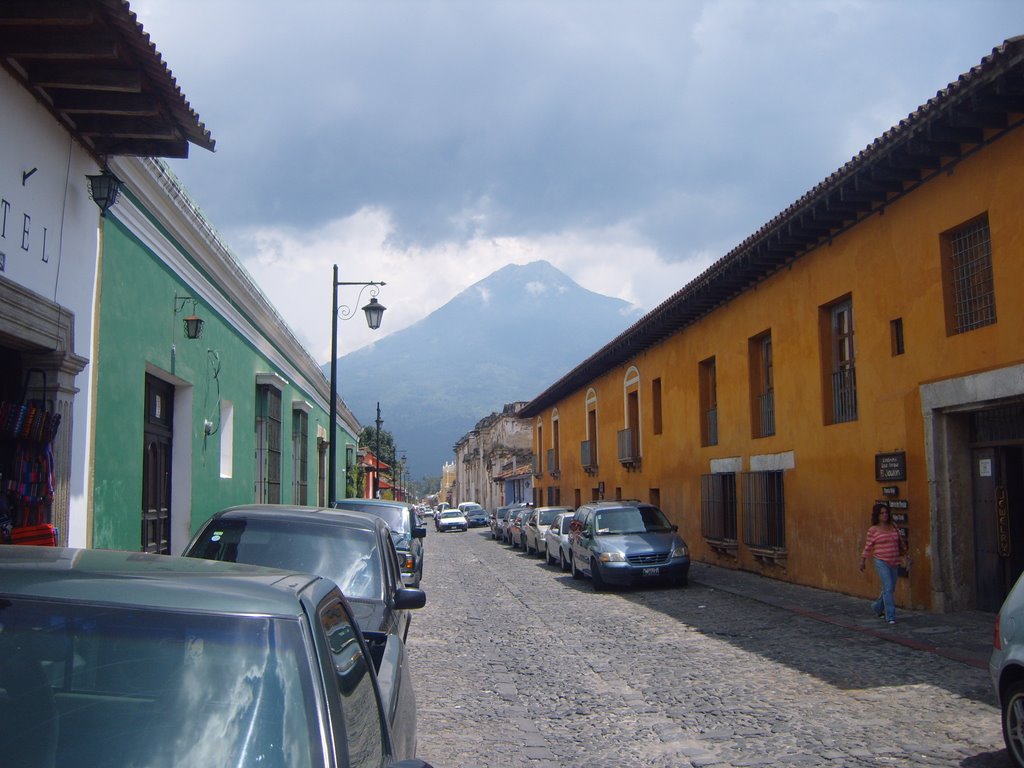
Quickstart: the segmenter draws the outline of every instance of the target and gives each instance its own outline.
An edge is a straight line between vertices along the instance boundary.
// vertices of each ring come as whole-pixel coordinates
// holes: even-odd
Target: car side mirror
[[[395,609],[416,609],[424,607],[426,600],[426,595],[423,590],[411,588],[400,588],[395,590],[394,601],[394,605]]]
[[[414,527],[412,534],[413,538],[425,538],[427,534],[427,529],[424,527]]]
[[[674,532],[678,532],[679,528],[678,525],[673,524],[670,529]]]

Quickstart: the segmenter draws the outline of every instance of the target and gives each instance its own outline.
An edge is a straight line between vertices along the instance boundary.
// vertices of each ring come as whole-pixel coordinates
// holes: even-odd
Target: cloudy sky
[[[294,0],[132,0],[131,6],[217,143],[215,154],[193,147],[190,158],[170,165],[316,359],[330,359],[331,264],[338,263],[343,281],[387,281],[379,300],[388,307],[380,335],[407,327],[504,264],[546,259],[584,287],[650,310],[1008,38],[1024,32],[1024,2],[1013,0]],[[360,319],[338,325],[341,354],[375,339]],[[356,304],[359,289],[342,289],[341,303]]]

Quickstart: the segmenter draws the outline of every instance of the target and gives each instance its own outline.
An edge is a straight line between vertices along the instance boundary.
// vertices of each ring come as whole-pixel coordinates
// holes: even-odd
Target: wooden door
[[[170,534],[171,526],[170,506],[171,498],[171,464],[173,397],[174,391],[172,386],[147,374],[145,389],[146,412],[144,426],[143,486],[142,491],[141,550],[148,553],[171,554]]]

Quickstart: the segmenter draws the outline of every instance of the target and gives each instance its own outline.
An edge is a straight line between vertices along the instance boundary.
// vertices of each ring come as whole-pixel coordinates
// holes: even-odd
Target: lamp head
[[[372,330],[377,330],[380,326],[384,312],[386,307],[378,302],[375,296],[362,309],[365,314],[368,327]]]
[[[86,176],[88,183],[90,196],[100,209],[101,215],[105,217],[106,211],[115,204],[119,194],[122,182],[105,167],[100,174]]]
[[[184,331],[187,338],[191,340],[197,339],[201,337],[204,325],[203,319],[195,315],[191,315],[184,318]]]

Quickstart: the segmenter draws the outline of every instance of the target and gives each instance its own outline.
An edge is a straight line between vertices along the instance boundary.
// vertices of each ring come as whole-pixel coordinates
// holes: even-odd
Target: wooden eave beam
[[[160,103],[153,95],[141,93],[118,93],[104,92],[94,93],[82,90],[68,90],[58,89],[50,92],[55,108],[70,114],[84,113],[135,116],[147,116],[160,114]]]
[[[84,35],[72,32],[28,32],[22,29],[0,28],[0,55],[23,60],[101,60],[116,61],[118,57],[118,47],[116,41],[108,35],[88,34]]]
[[[95,151],[101,155],[116,155],[150,157],[188,158],[188,141],[184,139],[163,141],[135,139],[122,139],[117,137],[97,136],[92,141]]]
[[[38,26],[51,25],[58,26],[91,25],[95,22],[95,17],[91,8],[84,4],[70,3],[65,0],[4,0],[0,27],[15,26]]]
[[[93,138],[104,135],[117,139],[167,139],[178,138],[178,134],[174,125],[168,120],[100,114],[83,114],[75,116],[75,125],[80,132]]]
[[[130,70],[113,67],[94,66],[78,62],[71,64],[64,64],[56,62],[33,62],[27,65],[27,77],[35,86],[50,89],[102,91],[133,93],[142,92],[142,78],[138,70]]]

